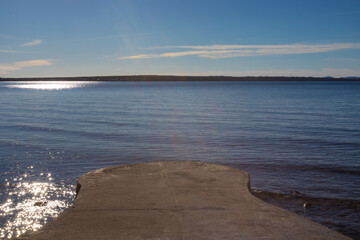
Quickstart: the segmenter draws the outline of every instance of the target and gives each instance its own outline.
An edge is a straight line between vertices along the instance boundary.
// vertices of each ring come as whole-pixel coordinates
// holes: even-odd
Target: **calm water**
[[[176,160],[192,160],[222,163],[249,171],[254,195],[308,217],[354,238],[360,239],[360,82],[176,82],[34,82],[0,82],[0,238],[14,237],[26,231],[36,230],[73,203],[76,179],[84,173],[99,168],[127,163]],[[313,207],[305,210],[302,206],[304,202],[313,202]]]

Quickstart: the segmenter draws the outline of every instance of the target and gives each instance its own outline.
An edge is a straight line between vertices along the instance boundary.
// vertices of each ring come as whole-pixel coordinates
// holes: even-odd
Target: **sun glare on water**
[[[61,90],[66,89],[81,88],[96,84],[96,82],[80,81],[39,81],[35,82],[17,82],[14,84],[5,85],[4,87],[11,88],[29,89],[42,90]]]
[[[73,199],[75,195],[74,186],[67,186],[63,184],[55,184],[50,173],[39,174],[45,176],[45,181],[31,182],[27,173],[19,177],[11,179],[5,179],[5,185],[8,190],[7,193],[7,201],[0,203],[0,223],[5,223],[0,229],[0,239],[13,238],[30,231],[35,231],[44,226],[47,222],[56,217],[65,209],[69,207],[70,201],[67,199]],[[4,218],[8,221],[3,222]]]

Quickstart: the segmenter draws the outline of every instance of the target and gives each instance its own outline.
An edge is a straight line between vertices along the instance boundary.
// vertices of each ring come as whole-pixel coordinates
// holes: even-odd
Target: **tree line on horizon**
[[[184,76],[162,75],[126,75],[122,76],[94,76],[72,77],[47,77],[25,78],[1,78],[0,76],[0,81],[338,81],[342,80],[351,81],[360,81],[360,77],[332,78],[334,77],[298,77],[294,76],[290,77],[282,76],[248,76],[244,77],[224,76]]]

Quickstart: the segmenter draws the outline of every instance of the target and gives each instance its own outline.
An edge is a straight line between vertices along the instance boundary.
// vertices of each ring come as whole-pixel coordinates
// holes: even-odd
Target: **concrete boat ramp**
[[[266,203],[252,195],[249,190],[250,183],[248,174],[240,170],[221,165],[199,162],[153,162],[118,166],[97,170],[83,175],[79,180],[77,197],[73,206],[65,211],[56,219],[37,232],[22,236],[20,239],[87,239],[162,240],[199,240],[223,239],[236,240],[267,239],[280,240],[297,239],[301,240],[316,239],[351,239],[341,234],[293,213]]]

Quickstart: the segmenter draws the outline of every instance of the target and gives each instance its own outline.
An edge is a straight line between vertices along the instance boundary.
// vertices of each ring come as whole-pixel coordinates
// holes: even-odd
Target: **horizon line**
[[[129,74],[127,75],[108,75],[74,76],[64,76],[42,77],[0,77],[0,81],[9,80],[13,80],[20,79],[29,80],[33,79],[34,80],[39,79],[40,80],[48,79],[56,81],[60,81],[66,79],[68,81],[72,81],[69,79],[87,78],[91,78],[90,82],[91,81],[103,81],[99,78],[109,78],[132,77],[130,78],[139,77],[157,77],[164,78],[162,77],[189,78],[225,78],[229,79],[240,78],[272,78],[270,79],[279,78],[289,78],[287,79],[300,78],[309,79],[344,80],[352,81],[356,80],[360,81],[360,76],[346,76],[340,77],[326,76],[322,77],[310,76],[297,76],[295,75],[291,76],[281,75],[277,76],[255,75],[242,76],[226,75],[189,75],[167,74]],[[103,80],[106,81],[133,81],[130,79],[118,79],[116,80]],[[142,79],[145,81],[156,81],[155,79],[151,80]],[[99,79],[93,79],[97,77]],[[162,81],[167,81],[165,80],[159,80]]]

